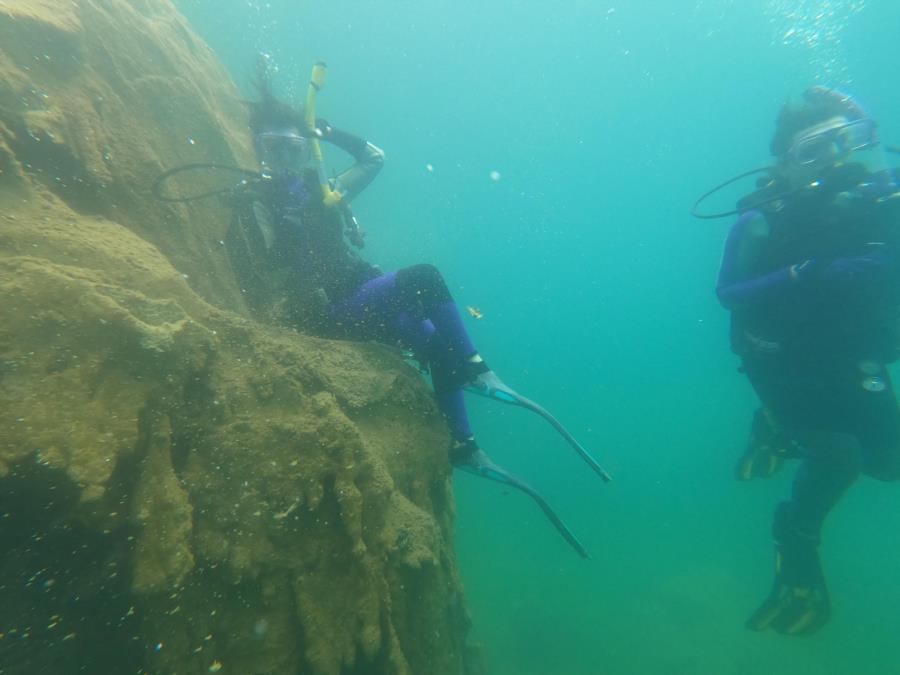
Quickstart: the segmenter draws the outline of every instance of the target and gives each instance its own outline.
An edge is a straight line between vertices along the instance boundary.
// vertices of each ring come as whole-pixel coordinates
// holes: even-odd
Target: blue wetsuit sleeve
[[[716,288],[716,292],[720,302],[726,309],[733,309],[738,306],[758,301],[787,286],[794,280],[789,266],[756,277],[741,278],[740,264],[741,250],[746,241],[747,231],[753,220],[762,215],[757,211],[749,211],[741,216],[732,227],[727,238]]]
[[[839,258],[833,260],[823,269],[821,276],[823,280],[841,285],[849,284],[859,279],[868,277],[873,274],[886,272],[896,276],[898,272],[897,259],[893,252],[885,246],[880,246],[860,256]]]

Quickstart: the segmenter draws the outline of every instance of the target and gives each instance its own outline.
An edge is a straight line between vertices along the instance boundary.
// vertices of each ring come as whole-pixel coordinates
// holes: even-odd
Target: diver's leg
[[[521,406],[538,414],[548,421],[603,480],[610,480],[609,475],[599,464],[553,416],[539,405],[510,389],[484,362],[464,327],[461,315],[439,271],[434,266],[422,264],[402,269],[395,273],[386,274],[365,283],[349,298],[331,307],[332,320],[339,325],[372,338],[388,341],[397,339],[416,350],[431,363],[433,376],[437,364],[439,372],[436,377],[444,383],[436,386],[437,393],[445,398],[446,410],[460,410],[459,394],[451,392],[464,387],[503,402]],[[426,341],[414,337],[419,325],[434,326]],[[417,325],[414,320],[427,319]]]
[[[764,405],[755,410],[748,442],[745,450],[734,467],[736,480],[745,481],[755,478],[769,478],[780,471],[786,459],[798,458],[799,454],[799,443],[782,429],[772,412]]]
[[[900,412],[889,372],[884,366],[880,366],[878,371],[873,372],[872,362],[863,362],[869,366],[861,379],[857,402],[858,414],[858,433],[863,449],[863,472],[877,480],[892,481],[900,479]]]
[[[328,309],[331,322],[346,334],[370,339],[383,340],[392,330],[391,322],[404,308],[398,304],[396,288],[396,273],[387,273],[369,280],[362,284],[349,296],[330,305]]]
[[[819,383],[802,369],[798,369],[794,363],[778,354],[753,354],[744,356],[741,369],[747,376],[760,402],[760,406],[754,413],[747,446],[736,467],[736,477],[741,480],[772,475],[780,469],[784,459],[799,458],[796,441],[792,436],[800,428],[807,428],[816,424],[819,416],[818,396],[816,390]]]
[[[476,372],[490,372],[480,359],[463,326],[461,317],[438,271],[434,267],[422,265],[379,277],[364,284],[350,299],[332,308],[333,320],[350,322],[359,334],[369,331],[379,339],[399,342],[429,362],[438,405],[447,422],[451,435],[450,458],[454,466],[515,488],[529,495],[538,505],[557,530],[581,557],[588,558],[587,552],[561,519],[539,493],[495,463],[479,448],[471,431],[460,381],[460,371],[468,366],[470,372],[481,366]]]
[[[501,380],[481,357],[465,329],[460,313],[439,271],[431,265],[417,265],[400,271],[397,275],[397,288],[408,303],[417,303],[424,315],[433,323],[437,330],[436,343],[444,346],[443,354],[434,358],[440,360],[446,369],[447,385],[448,389],[464,388],[499,401],[522,407],[536,413],[548,421],[603,480],[612,480],[607,472],[555,417],[535,402],[519,394]]]
[[[447,353],[447,362],[461,364],[481,361],[477,356],[477,350],[466,330],[460,313],[440,272],[432,265],[423,264],[401,269],[396,276],[396,288],[399,300],[408,308],[419,308],[423,316],[432,322],[443,340]]]
[[[747,621],[747,627],[756,630],[771,628],[786,634],[797,635],[813,632],[826,623],[830,614],[830,604],[818,552],[823,521],[861,471],[863,453],[854,418],[858,385],[857,380],[846,364],[825,360],[801,361],[768,355],[745,358],[743,367],[769,416],[776,435],[791,439],[790,450],[781,454],[802,459],[794,481],[791,498],[777,508],[773,524],[776,566],[774,583],[770,595]],[[780,439],[769,439],[772,447],[785,446]],[[754,432],[766,435],[755,426]]]
[[[332,321],[353,331],[377,338],[395,333],[400,326],[394,323],[401,314],[406,313],[409,319],[428,319],[440,335],[448,363],[461,364],[477,356],[477,351],[464,327],[461,316],[439,271],[431,265],[416,265],[377,277],[366,282],[347,298],[330,307]],[[409,326],[407,319],[404,323],[403,329]]]
[[[446,421],[451,434],[450,460],[455,465],[465,464],[478,448],[471,428],[465,403],[463,390],[453,384],[450,368],[437,356],[431,359],[430,367],[433,385],[438,406]]]
[[[802,635],[811,633],[822,627],[830,618],[830,601],[818,553],[822,526],[827,515],[858,476],[861,468],[862,452],[858,440],[852,435],[833,432],[817,432],[803,435],[803,443],[807,456],[797,472],[790,500],[779,505],[772,525],[776,549],[776,572],[772,591],[766,600],[748,620],[747,627],[756,630],[771,628],[788,635]]]
[[[430,364],[437,403],[447,422],[452,438],[451,454],[463,456],[467,448],[475,447],[461,387],[455,385],[454,374],[457,367],[455,360],[450,356],[453,352],[432,321],[415,315],[407,310],[415,307],[421,296],[430,301],[440,297],[440,289],[436,292],[428,285],[421,294],[411,281],[408,271],[384,274],[363,284],[349,298],[331,307],[332,320],[348,327],[356,335],[400,344],[414,353],[420,361]],[[452,314],[452,309],[446,308],[437,314]],[[449,332],[453,333],[453,323],[451,319]]]

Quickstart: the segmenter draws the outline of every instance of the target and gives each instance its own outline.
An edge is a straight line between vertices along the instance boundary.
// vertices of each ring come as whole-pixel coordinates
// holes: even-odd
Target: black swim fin
[[[802,445],[782,431],[773,414],[765,408],[758,408],[754,414],[749,441],[745,451],[738,460],[735,469],[736,480],[745,481],[755,478],[768,478],[779,472],[787,459],[794,459],[802,456]]]
[[[831,606],[828,591],[818,552],[818,538],[800,532],[792,523],[789,503],[782,503],[776,510],[773,531],[776,545],[775,576],[770,594],[748,619],[746,624],[749,629],[756,631],[771,629],[788,636],[805,636],[820,630],[831,618]]]
[[[594,471],[606,482],[611,481],[611,476],[594,458],[565,428],[556,418],[540,405],[516,392],[499,379],[493,371],[487,369],[475,376],[466,383],[465,388],[470,391],[511,405],[515,405],[531,411],[539,415],[552,425],[557,431],[575,450]]]
[[[513,487],[526,494],[534,500],[557,530],[576,552],[584,559],[591,559],[586,550],[562,520],[539,493],[528,485],[495,463],[471,440],[457,446],[451,450],[451,460],[455,468]]]

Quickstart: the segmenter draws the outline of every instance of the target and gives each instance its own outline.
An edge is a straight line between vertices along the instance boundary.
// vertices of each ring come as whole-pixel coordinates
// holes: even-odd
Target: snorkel
[[[364,233],[343,193],[333,188],[333,183],[326,177],[323,154],[316,126],[316,102],[318,93],[326,84],[326,64],[320,61],[314,64],[311,72],[303,117],[295,122],[292,114],[272,125],[268,120],[254,139],[254,145],[262,170],[249,170],[237,166],[209,163],[191,163],[175,167],[162,173],[153,183],[150,191],[157,200],[173,203],[185,203],[216,197],[229,199],[265,183],[278,189],[273,191],[289,197],[289,201],[306,203],[316,191],[308,189],[318,183],[322,194],[323,204],[328,208],[335,208],[343,220],[347,239],[357,248],[364,248]],[[275,101],[268,85],[268,60],[262,59],[258,65],[260,72],[258,80],[263,100]],[[308,175],[308,184],[300,177],[301,172]],[[206,187],[206,181],[219,186]]]
[[[325,174],[323,155],[316,130],[316,102],[318,92],[325,86],[327,67],[324,62],[320,61],[314,64],[311,72],[306,101],[305,112],[305,119],[309,136],[313,159],[315,163],[320,184],[323,194],[324,204],[329,207],[336,207],[342,201],[342,194],[333,189]]]
[[[316,127],[316,102],[318,92],[325,86],[327,70],[327,65],[321,61],[317,61],[313,66],[307,91],[305,111],[305,120],[309,136],[311,150],[323,196],[323,202],[326,207],[335,208],[339,210],[344,221],[347,235],[351,243],[358,248],[364,248],[364,233],[349,204],[343,200],[343,195],[339,190],[334,190],[325,173],[323,155]]]

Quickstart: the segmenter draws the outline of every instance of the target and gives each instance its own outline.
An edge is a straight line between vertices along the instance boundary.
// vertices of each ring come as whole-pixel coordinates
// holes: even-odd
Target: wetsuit
[[[439,407],[447,418],[454,441],[464,441],[472,436],[464,403],[462,387],[470,378],[471,370],[467,370],[468,358],[477,352],[463,325],[459,311],[439,271],[431,265],[417,265],[376,277],[363,284],[348,297],[331,304],[328,309],[332,325],[353,336],[400,344],[413,351],[424,364],[428,362]]]
[[[463,399],[462,385],[474,374],[467,359],[477,352],[464,328],[460,314],[439,271],[431,265],[419,265],[386,274],[357,255],[346,240],[345,222],[337,209],[324,206],[316,173],[310,170],[304,174],[277,175],[250,188],[236,201],[232,226],[229,234],[240,254],[232,257],[251,305],[262,303],[273,294],[293,298],[303,310],[312,311],[316,318],[304,322],[303,328],[327,337],[377,340],[411,349],[422,362],[429,364],[438,401],[456,442],[472,437]],[[357,163],[334,180],[332,188],[342,193],[345,201],[351,200],[375,177],[383,163],[383,153],[372,144],[331,127],[325,139],[353,155]],[[263,251],[262,258],[247,264],[248,250]],[[255,239],[249,246],[242,240]]]
[[[480,356],[465,329],[459,311],[439,271],[431,265],[417,265],[386,274],[360,258],[347,243],[362,244],[352,220],[342,216],[341,208],[327,207],[316,170],[297,173],[287,170],[253,181],[237,193],[233,207],[234,218],[225,243],[248,305],[265,319],[288,324],[325,337],[373,340],[400,345],[411,350],[430,370],[438,404],[447,421],[452,438],[447,456],[455,467],[515,489],[530,497],[569,545],[583,558],[589,557],[587,551],[539,492],[492,460],[478,445],[471,430],[464,401],[464,390],[525,409],[544,418],[604,481],[612,480],[609,474],[548,410],[512,389],[494,373]],[[329,127],[323,139],[338,145],[357,158],[355,166],[337,177],[331,186],[348,203],[380,170],[384,156],[375,146]],[[295,143],[295,134],[285,134],[286,142]]]
[[[796,440],[797,455],[803,461],[795,480],[790,501],[779,507],[774,528],[777,541],[796,538],[816,545],[826,515],[861,472],[886,481],[900,477],[900,415],[886,364],[897,359],[900,300],[900,210],[897,199],[884,199],[895,189],[888,175],[867,173],[860,165],[838,165],[816,184],[740,217],[728,236],[717,288],[718,299],[732,312],[731,343],[764,407],[787,435]],[[811,573],[800,566],[799,575]]]

